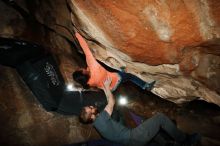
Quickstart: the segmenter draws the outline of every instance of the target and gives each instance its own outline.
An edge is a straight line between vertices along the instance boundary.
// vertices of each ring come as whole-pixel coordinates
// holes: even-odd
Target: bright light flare
[[[67,90],[70,91],[74,91],[74,89],[73,84],[68,84],[67,86]]]
[[[126,105],[128,102],[126,97],[121,96],[120,98],[119,96],[119,104],[122,105]]]

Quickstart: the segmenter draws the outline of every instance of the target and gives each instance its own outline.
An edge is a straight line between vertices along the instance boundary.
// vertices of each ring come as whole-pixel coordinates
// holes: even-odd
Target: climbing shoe
[[[154,81],[150,83],[146,83],[143,89],[145,90],[146,88],[146,90],[151,91],[153,89],[154,85],[156,82],[157,81]]]

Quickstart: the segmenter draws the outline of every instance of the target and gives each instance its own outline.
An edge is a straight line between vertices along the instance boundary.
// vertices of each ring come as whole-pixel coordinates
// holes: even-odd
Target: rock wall
[[[89,139],[96,139],[100,137],[90,125],[84,125],[80,124],[77,116],[65,116],[51,112],[46,112],[23,81],[19,76],[15,69],[14,69],[0,65],[0,116],[1,114],[0,123],[0,145],[15,146],[46,146],[50,145],[57,146],[85,141]],[[72,38],[71,34],[63,27],[56,25],[57,24],[63,25],[67,27],[71,26],[70,14],[65,2],[59,0],[53,1],[35,0],[37,1],[21,0],[15,2],[19,5],[12,5],[8,0],[4,1],[0,1],[0,16],[1,20],[0,27],[0,35],[2,36],[22,39],[40,44],[52,52],[56,58],[61,71],[62,71],[66,84],[73,82],[71,75],[73,71],[79,64],[83,64],[83,60],[76,56],[76,52],[72,51],[71,44],[66,40],[71,40]],[[22,11],[19,11],[17,6],[22,9]]]
[[[137,75],[148,81],[157,80],[156,87],[152,92],[163,98],[178,103],[199,98],[220,105],[220,98],[219,94],[220,84],[220,74],[219,70],[220,60],[219,53],[220,43],[220,23],[218,14],[220,14],[220,2],[216,0],[200,0],[196,1],[184,0],[150,0],[134,1],[96,0],[92,1],[70,0],[69,4],[72,10],[72,20],[75,26],[92,39],[99,42],[95,44],[90,40],[90,45],[96,58],[108,64],[108,65],[119,69],[121,66],[126,66],[128,71]]]
[[[77,66],[85,66],[84,59],[76,53],[77,49],[72,47],[70,41],[74,41],[70,33],[65,27],[71,30],[75,29],[73,23],[85,37],[88,38],[88,42],[96,58],[110,66],[118,69],[123,66],[130,72],[148,81],[157,80],[156,86],[152,92],[165,99],[165,101],[155,96],[139,90],[131,84],[125,84],[120,87],[117,92],[118,95],[126,95],[132,99],[128,107],[143,116],[149,117],[158,112],[163,112],[176,119],[178,124],[184,131],[191,132],[197,131],[203,134],[206,140],[203,146],[215,145],[219,145],[219,108],[211,104],[211,108],[205,104],[200,104],[194,107],[201,107],[197,111],[193,108],[181,108],[167,100],[178,103],[189,101],[193,99],[198,98],[220,105],[219,98],[220,77],[219,46],[219,24],[220,20],[219,15],[219,0],[213,0],[185,1],[145,0],[136,2],[130,0],[110,1],[104,0],[100,1],[96,0],[92,1],[69,0],[67,5],[64,1],[56,0],[31,0],[16,0],[16,3],[28,13],[22,13],[10,5],[8,0],[2,0],[0,3],[0,32],[1,36],[14,37],[32,41],[41,44],[50,50],[56,57],[65,80],[66,84],[73,83],[71,75]],[[0,113],[1,117],[0,122],[0,145],[15,145],[38,146],[51,145],[55,146],[73,143],[99,138],[99,136],[91,126],[85,126],[79,123],[77,117],[73,116],[65,116],[45,111],[18,75],[14,69],[0,66]],[[137,99],[137,103],[132,101]],[[70,11],[67,10],[69,5]]]
[[[219,36],[220,30],[219,24],[220,22],[218,15],[220,11],[219,1],[203,0],[193,2],[186,0],[182,1],[178,0],[173,1],[155,0],[145,0],[137,3],[134,1],[125,2],[121,1],[93,1],[67,0],[68,4],[59,1],[51,2],[45,2],[38,0],[31,2],[21,0],[17,3],[29,13],[29,17],[8,6],[2,6],[2,11],[7,12],[8,16],[2,13],[2,21],[0,29],[1,35],[17,37],[40,43],[52,50],[60,62],[60,67],[67,83],[73,83],[71,75],[73,70],[79,65],[83,65],[83,61],[80,57],[76,57],[76,48],[71,49],[71,45],[66,40],[73,41],[72,35],[69,31],[73,32],[74,26],[86,37],[95,57],[101,61],[114,68],[126,67],[127,71],[134,74],[147,81],[157,80],[156,86],[152,92],[165,99],[178,103],[186,102],[195,99],[200,99],[220,105],[220,98],[219,94],[220,86],[220,60],[219,56],[220,40]],[[69,6],[71,13],[67,10]],[[36,24],[35,20],[40,22]]]

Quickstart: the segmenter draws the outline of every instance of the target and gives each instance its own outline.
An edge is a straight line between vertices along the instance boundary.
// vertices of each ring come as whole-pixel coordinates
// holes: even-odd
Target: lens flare
[[[128,102],[126,97],[121,96],[120,98],[119,96],[119,104],[122,105],[126,105]]]
[[[73,84],[68,84],[67,87],[68,92],[69,91],[73,91],[74,89]]]

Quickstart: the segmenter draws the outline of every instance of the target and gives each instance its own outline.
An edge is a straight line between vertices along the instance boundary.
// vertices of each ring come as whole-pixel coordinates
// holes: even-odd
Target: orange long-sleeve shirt
[[[110,77],[112,81],[110,87],[111,90],[114,90],[118,83],[119,83],[120,79],[119,75],[118,74],[114,72],[110,72],[108,71],[97,62],[89,48],[86,42],[82,36],[78,33],[75,34],[83,50],[86,57],[86,60],[88,68],[90,72],[90,77],[88,83],[90,86],[97,87],[103,89],[103,82],[108,78],[106,77]]]

